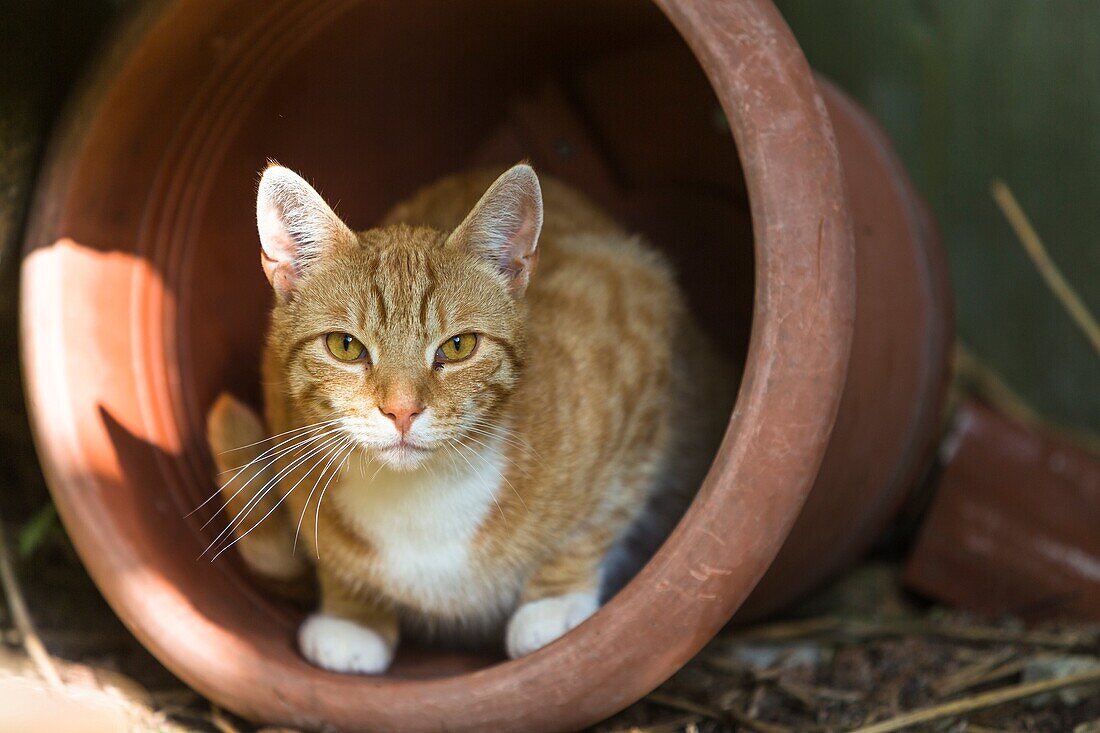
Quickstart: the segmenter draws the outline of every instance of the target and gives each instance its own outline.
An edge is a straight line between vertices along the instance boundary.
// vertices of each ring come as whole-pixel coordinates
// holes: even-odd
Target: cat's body
[[[229,511],[243,516],[235,535],[256,526],[238,545],[254,570],[288,580],[309,570],[302,557],[312,558],[321,587],[321,611],[306,622],[299,637],[303,651],[315,664],[343,671],[379,671],[389,663],[400,630],[456,640],[483,638],[507,626],[506,646],[513,657],[535,650],[579,624],[599,606],[601,587],[621,581],[630,563],[669,527],[704,472],[728,410],[732,371],[719,365],[691,322],[669,268],[663,259],[573,190],[551,179],[540,185],[528,167],[516,166],[493,185],[494,175],[471,173],[444,179],[395,209],[381,228],[353,236],[330,222],[327,236],[345,239],[342,253],[307,256],[308,268],[272,272],[271,246],[264,262],[278,294],[263,367],[268,434],[290,432],[337,416],[340,421],[320,428],[317,451],[278,455],[271,474],[279,488],[247,506],[247,488],[230,501]],[[211,413],[211,444],[222,449],[262,439],[239,405],[223,398]],[[326,364],[314,340],[332,331],[362,340],[368,365]],[[459,361],[431,361],[434,345],[466,332],[479,334],[472,354]],[[393,434],[431,451],[404,446],[377,448],[378,435],[391,421]],[[487,257],[478,247],[500,231],[511,226]],[[290,207],[277,190],[270,193],[281,215]],[[298,238],[299,220],[292,220],[283,232]],[[629,529],[656,524],[628,539]],[[265,231],[261,184],[261,239]],[[290,554],[298,531],[298,554]]]

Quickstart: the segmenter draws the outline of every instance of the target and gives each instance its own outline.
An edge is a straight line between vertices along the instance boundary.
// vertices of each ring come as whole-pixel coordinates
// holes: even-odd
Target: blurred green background
[[[1100,314],[1100,2],[1092,0],[776,0],[813,66],[839,83],[874,114],[890,134],[915,183],[934,210],[947,248],[956,298],[959,337],[1041,413],[1057,422],[1094,431],[1100,429],[1100,359],[1038,276],[989,194],[990,180],[1000,177],[1010,186],[1055,260],[1094,315]]]

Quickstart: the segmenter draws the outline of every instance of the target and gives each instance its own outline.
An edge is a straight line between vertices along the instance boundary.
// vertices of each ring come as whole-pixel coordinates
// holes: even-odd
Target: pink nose
[[[403,435],[407,433],[411,427],[413,420],[423,412],[424,405],[418,402],[409,400],[392,400],[379,407],[380,412],[393,421],[399,432]]]

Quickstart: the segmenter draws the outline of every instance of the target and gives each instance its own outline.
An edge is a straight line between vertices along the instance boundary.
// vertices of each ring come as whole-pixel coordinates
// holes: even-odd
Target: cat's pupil
[[[350,351],[351,346],[353,339],[350,335],[345,334],[343,338],[343,349],[346,351]]]
[[[457,336],[452,339],[453,343],[455,349],[458,350],[461,344],[461,336]]]

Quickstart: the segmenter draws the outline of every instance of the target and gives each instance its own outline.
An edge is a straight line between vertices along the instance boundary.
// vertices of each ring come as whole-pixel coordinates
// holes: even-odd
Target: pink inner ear
[[[522,223],[508,239],[507,243],[499,254],[502,269],[514,276],[533,263],[530,262],[531,257],[537,253],[538,223],[530,211],[525,211],[523,216]]]
[[[282,212],[278,206],[266,201],[261,205],[258,217],[258,225],[263,252],[266,258],[279,263],[293,263],[296,253],[296,243],[285,225]]]
[[[258,208],[258,226],[261,243],[261,265],[270,284],[280,293],[285,293],[291,290],[298,271],[295,260],[297,245],[286,226],[280,208],[270,202],[263,202]]]
[[[310,260],[323,256],[326,251],[354,239],[352,233],[312,187],[298,175],[280,166],[272,165],[263,173],[257,197],[257,225],[261,242],[263,267],[271,284],[283,295],[288,294],[301,272],[308,267]]]
[[[501,175],[488,190],[463,223],[452,236],[454,241],[473,249],[492,262],[505,274],[512,278],[512,288],[517,294],[523,291],[537,262],[537,245],[542,223],[542,197],[537,177],[528,165],[519,165]]]
[[[295,273],[291,265],[270,258],[265,250],[261,248],[261,265],[266,277],[273,288],[282,293],[291,290],[293,286]]]

